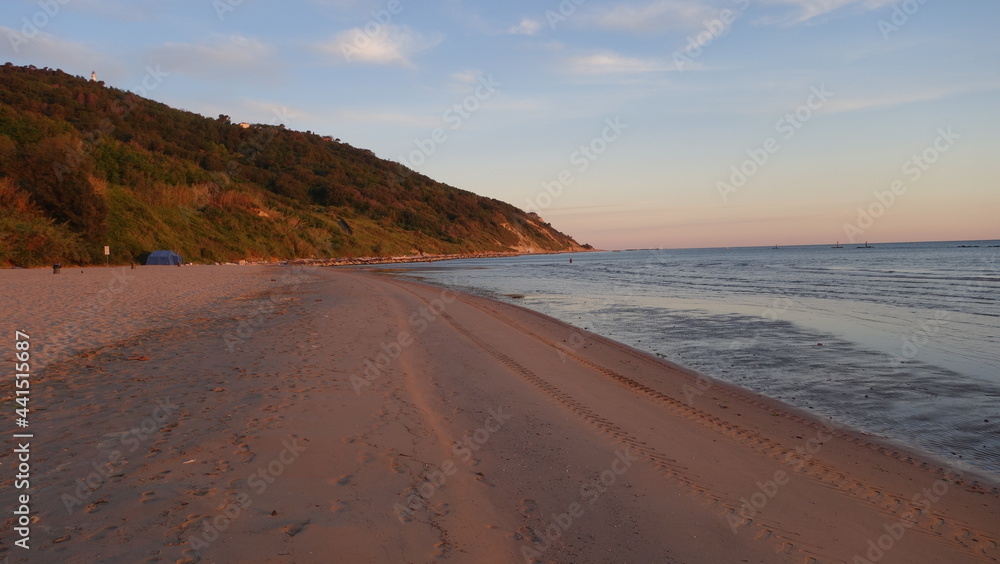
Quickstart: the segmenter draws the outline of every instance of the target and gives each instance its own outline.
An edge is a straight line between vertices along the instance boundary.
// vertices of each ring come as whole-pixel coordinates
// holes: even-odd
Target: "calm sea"
[[[516,303],[708,374],[829,417],[859,429],[900,441],[951,459],[959,459],[1000,476],[1000,241],[879,244],[870,248],[818,246],[632,251],[453,261],[390,266],[394,271],[429,282]]]

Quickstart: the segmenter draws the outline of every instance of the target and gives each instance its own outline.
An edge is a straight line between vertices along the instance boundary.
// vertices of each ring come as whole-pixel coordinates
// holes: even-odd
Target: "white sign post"
[[[104,254],[106,257],[106,265],[110,265],[109,264],[110,246],[104,246]]]

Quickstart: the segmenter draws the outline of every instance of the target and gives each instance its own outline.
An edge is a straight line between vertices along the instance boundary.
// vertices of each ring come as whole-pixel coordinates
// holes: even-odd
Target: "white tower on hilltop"
[[[91,82],[97,82],[97,76],[96,71],[92,71],[91,78]]]

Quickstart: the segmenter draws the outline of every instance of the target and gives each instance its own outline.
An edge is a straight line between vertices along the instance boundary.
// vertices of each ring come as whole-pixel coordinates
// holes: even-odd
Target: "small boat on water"
[[[871,249],[875,247],[870,246],[867,241],[866,241],[864,246],[859,246],[855,248],[862,249]]]
[[[838,241],[835,246],[831,247],[832,248],[839,249],[843,248],[840,244],[839,246],[839,241]]]

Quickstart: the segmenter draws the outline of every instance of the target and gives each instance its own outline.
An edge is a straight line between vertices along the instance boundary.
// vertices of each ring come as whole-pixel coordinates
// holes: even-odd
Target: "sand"
[[[4,523],[0,556],[12,562],[824,562],[986,562],[1000,560],[1000,491],[991,479],[825,421],[516,306],[352,270],[222,266],[46,271],[0,271],[3,330],[0,358],[13,367],[15,329],[29,333],[33,356],[30,403],[30,550],[14,546],[15,493],[14,415],[4,417],[8,445],[0,455]],[[4,405],[15,407],[11,368],[3,380]]]

